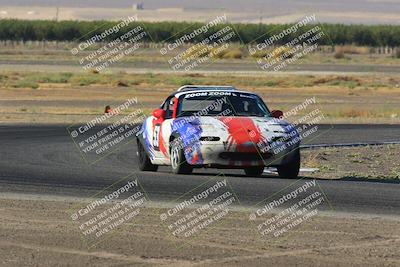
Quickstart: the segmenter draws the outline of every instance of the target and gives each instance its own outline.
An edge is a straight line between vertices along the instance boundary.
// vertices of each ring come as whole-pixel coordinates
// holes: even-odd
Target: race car
[[[279,175],[284,178],[296,178],[299,172],[300,164],[300,155],[299,150],[300,140],[299,135],[294,126],[284,120],[282,111],[276,110],[270,111],[262,99],[256,94],[240,90],[230,86],[215,86],[187,85],[183,86],[166,98],[159,108],[154,110],[151,116],[145,119],[140,129],[136,135],[138,161],[139,169],[143,171],[157,171],[159,165],[170,165],[174,174],[190,174],[194,168],[214,168],[243,169],[246,176],[257,177],[262,175],[265,167],[276,167]]]

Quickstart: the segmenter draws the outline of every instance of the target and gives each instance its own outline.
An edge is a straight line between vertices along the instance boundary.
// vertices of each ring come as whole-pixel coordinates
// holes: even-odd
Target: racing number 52
[[[159,149],[159,137],[160,129],[161,125],[160,124],[156,124],[158,125],[155,125],[153,136],[153,148],[158,151]]]

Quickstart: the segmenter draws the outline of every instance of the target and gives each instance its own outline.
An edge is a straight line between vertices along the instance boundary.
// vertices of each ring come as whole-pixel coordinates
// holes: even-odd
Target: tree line
[[[37,21],[28,20],[2,19],[0,22],[0,40],[23,41],[61,41],[82,42],[97,34],[99,35],[105,31],[114,27],[117,22],[105,21],[57,21],[35,20]],[[400,46],[400,25],[354,25],[332,24],[319,24],[324,33],[324,38],[318,41],[320,45],[339,45],[350,44],[366,46],[389,46],[391,47]],[[128,26],[120,28],[117,32],[108,35],[102,40],[111,41],[128,32],[138,26],[142,26],[148,34],[143,41],[160,43],[163,42],[170,42],[203,26],[201,23],[179,22],[132,22]],[[236,23],[217,25],[211,28],[205,33],[198,34],[190,41],[195,42],[199,42],[209,35],[222,29],[228,25],[232,27],[237,33],[230,41],[235,42],[240,42],[245,44],[258,43],[291,27],[291,24],[251,24]],[[277,44],[284,44],[303,33],[315,27],[315,25],[308,25],[298,29],[297,31],[286,35],[275,43]]]

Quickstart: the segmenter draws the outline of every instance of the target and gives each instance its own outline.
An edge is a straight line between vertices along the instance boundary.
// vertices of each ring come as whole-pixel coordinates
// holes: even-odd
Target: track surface
[[[191,176],[179,175],[172,175],[167,167],[161,167],[157,173],[139,172],[136,167],[136,148],[132,144],[117,151],[93,165],[87,165],[82,159],[67,133],[66,126],[13,126],[2,125],[0,129],[1,155],[0,166],[0,192],[4,192],[61,195],[88,197],[108,186],[122,177],[134,173],[138,178],[151,199],[159,201],[173,200],[202,183],[219,174],[221,170],[209,169],[211,170],[199,169]],[[334,210],[344,212],[396,215],[400,215],[400,184],[375,182],[334,180],[317,180],[331,202]],[[333,127],[329,125],[319,125],[322,135],[313,140],[306,140],[307,144],[373,141],[397,141],[400,134],[400,125],[337,125]],[[224,174],[229,180],[238,197],[244,205],[253,205],[292,183],[294,180],[287,180],[272,176],[266,176],[262,178],[248,178],[243,176],[242,171],[236,170],[223,170]]]
[[[378,74],[382,73],[389,74],[399,74],[400,67],[395,65],[371,65],[365,64],[361,65],[345,64],[291,64],[280,71],[269,71],[268,73],[272,75],[281,73],[312,74],[316,75],[321,74],[326,75],[330,74],[334,75],[346,73],[346,74],[357,73],[373,73]],[[17,71],[26,70],[32,70],[33,67],[37,71],[50,71],[59,70],[54,66],[63,66],[63,71],[76,72],[80,72],[83,70],[77,61],[51,61],[43,60],[39,61],[25,60],[0,60],[0,69],[13,70]],[[236,63],[232,64],[220,63],[207,64],[207,66],[200,66],[196,68],[196,72],[201,73],[220,73],[228,71],[235,73],[246,73],[259,74],[265,72],[257,66],[255,62],[250,61],[242,63]],[[165,62],[147,62],[126,63],[120,63],[113,65],[112,69],[138,73],[146,73],[150,71],[158,73],[177,73]]]

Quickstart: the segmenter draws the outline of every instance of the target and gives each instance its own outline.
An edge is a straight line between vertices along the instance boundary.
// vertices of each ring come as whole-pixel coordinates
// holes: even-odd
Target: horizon
[[[0,0],[0,18],[47,19],[53,19],[57,16],[61,20],[114,20],[134,13],[139,15],[139,19],[146,21],[170,21],[174,20],[183,21],[205,21],[219,13],[227,13],[231,22],[254,23],[290,23],[307,14],[317,13],[318,21],[322,23],[365,24],[365,25],[382,24],[400,25],[400,1],[394,0],[341,0],[333,2],[329,1],[304,0],[300,1],[292,0],[283,0],[278,3],[272,0],[249,0],[244,3],[238,0],[200,1],[182,0],[168,0],[164,1],[158,0],[133,1],[127,0],[118,0],[113,2],[102,0],[88,0],[84,2],[63,0],[54,1],[48,0],[38,0],[34,1],[24,0],[16,0],[12,2]],[[133,5],[143,3],[143,10],[133,10]]]

